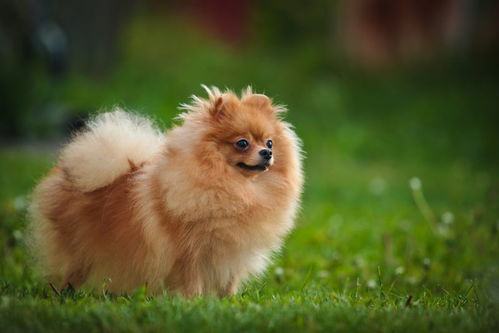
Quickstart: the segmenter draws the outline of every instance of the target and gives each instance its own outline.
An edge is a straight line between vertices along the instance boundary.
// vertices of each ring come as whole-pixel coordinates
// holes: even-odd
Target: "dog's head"
[[[216,89],[207,89],[210,97],[209,101],[198,99],[200,112],[204,115],[201,121],[206,125],[205,134],[197,154],[208,163],[217,157],[223,156],[223,161],[245,176],[252,177],[271,169],[278,158],[280,147],[280,139],[282,132],[282,128],[278,114],[285,109],[273,105],[271,99],[264,95],[252,93],[248,88],[240,99],[234,94],[229,92],[221,93]]]

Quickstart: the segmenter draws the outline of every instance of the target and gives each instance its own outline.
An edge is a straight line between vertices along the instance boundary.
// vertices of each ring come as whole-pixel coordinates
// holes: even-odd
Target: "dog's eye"
[[[272,148],[273,144],[272,140],[268,140],[266,143],[267,148]]]
[[[242,139],[238,141],[237,141],[235,145],[237,146],[237,148],[241,149],[245,149],[249,147],[249,143],[246,139]]]

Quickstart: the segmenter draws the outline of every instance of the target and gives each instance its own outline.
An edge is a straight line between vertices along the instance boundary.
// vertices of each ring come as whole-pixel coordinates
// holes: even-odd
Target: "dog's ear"
[[[268,108],[272,109],[272,100],[268,97],[266,95],[260,94],[251,94],[244,97],[241,102],[246,105],[247,105],[263,109],[268,109]]]
[[[210,115],[215,119],[218,120],[222,118],[226,115],[226,111],[224,111],[224,101],[222,96],[220,96],[216,98],[216,99],[212,104],[209,110]]]
[[[233,96],[225,94],[217,97],[211,104],[211,107],[209,108],[209,112],[211,116],[214,120],[219,121],[226,118],[230,118],[233,111],[237,102]]]

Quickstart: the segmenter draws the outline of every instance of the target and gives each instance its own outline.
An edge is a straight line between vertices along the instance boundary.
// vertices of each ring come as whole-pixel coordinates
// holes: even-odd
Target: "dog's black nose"
[[[272,151],[269,149],[263,149],[259,151],[259,153],[264,159],[269,160],[272,158]]]

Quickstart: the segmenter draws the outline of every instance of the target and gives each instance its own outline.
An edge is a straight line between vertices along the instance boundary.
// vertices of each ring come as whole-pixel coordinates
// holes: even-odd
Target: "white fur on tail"
[[[77,188],[82,191],[91,191],[109,185],[119,177],[129,172],[132,164],[138,166],[148,161],[161,150],[164,142],[164,136],[149,119],[132,114],[117,108],[111,112],[100,114],[88,122],[84,131],[76,135],[73,140],[62,150],[60,164],[69,175]]]

